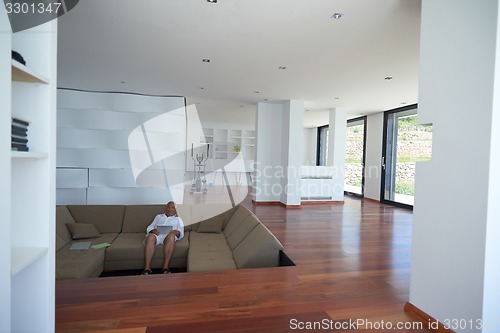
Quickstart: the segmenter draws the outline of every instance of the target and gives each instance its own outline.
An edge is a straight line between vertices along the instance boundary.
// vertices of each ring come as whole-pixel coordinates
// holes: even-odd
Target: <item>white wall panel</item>
[[[115,130],[132,129],[146,121],[147,121],[159,115],[161,113],[140,113],[120,112],[95,109],[67,109],[59,107],[57,119],[58,123],[58,127],[64,127],[84,129],[92,129]]]
[[[124,150],[128,149],[127,140],[131,130],[97,130],[89,129],[67,128],[58,128],[57,139],[57,148],[69,148],[73,149],[78,148],[116,149],[120,149]]]
[[[70,167],[93,168],[108,168],[113,169],[126,168],[130,168],[130,159],[128,150],[84,149],[70,149],[64,148],[62,149],[57,149],[57,167]]]
[[[56,205],[76,204],[80,204],[84,205],[87,204],[87,188],[79,188],[69,189],[65,188],[59,189],[59,187],[56,191]]]
[[[88,175],[89,171],[88,169],[72,168],[56,168],[56,186],[58,189],[67,188],[84,188],[88,187]]]
[[[153,188],[121,188],[99,187],[90,187],[88,190],[87,204],[145,204],[163,204],[173,199],[176,203],[181,204],[183,199],[177,195],[179,193],[171,194],[169,190],[165,188],[161,189]]]
[[[89,169],[85,195],[85,204],[123,203],[165,203],[166,197],[175,198],[177,202],[182,202],[185,164],[186,130],[185,101],[180,97],[148,96],[118,93],[99,93],[65,90],[58,90],[58,125],[57,164],[58,168],[70,168]],[[61,189],[77,189],[82,186],[83,181],[79,176],[74,179],[70,171],[60,171]],[[77,203],[81,203],[83,195],[77,191],[58,191],[58,196],[66,196],[59,201],[69,203],[73,200]]]
[[[140,113],[153,112],[162,113],[166,110],[173,110],[184,107],[184,97],[154,96],[120,93],[99,93],[80,91],[64,90],[62,89],[58,91],[58,107],[63,108],[86,109],[116,110],[116,111]]]

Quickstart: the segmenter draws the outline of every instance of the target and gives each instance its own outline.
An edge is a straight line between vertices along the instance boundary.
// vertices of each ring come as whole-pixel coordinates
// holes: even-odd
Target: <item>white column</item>
[[[327,165],[332,166],[334,171],[333,176],[333,186],[332,201],[344,201],[344,195],[345,154],[347,121],[347,115],[346,110],[338,108],[329,110],[329,127],[328,158]]]
[[[285,174],[281,181],[284,190],[281,195],[280,201],[285,205],[290,205],[295,206],[301,204],[300,181],[300,168],[302,164],[303,150],[303,127],[304,107],[303,101],[297,101],[294,100],[284,103],[283,125],[282,138],[282,164],[284,167]]]
[[[290,101],[283,103],[261,103],[257,104],[256,123],[256,158],[254,168],[255,184],[253,197],[255,202],[280,202],[286,205],[300,205],[300,167],[302,162],[303,146],[303,114],[304,110],[302,101]]]
[[[258,103],[256,115],[256,138],[254,172],[254,179],[253,200],[256,202],[279,202],[281,193],[281,184],[280,179],[275,177],[277,170],[281,164],[282,132],[282,127],[283,105],[271,103]]]
[[[419,123],[433,123],[433,151],[432,162],[417,162],[416,174],[410,290],[410,303],[442,322],[448,319],[456,319],[467,325],[451,329],[457,332],[480,331],[476,325],[480,321],[494,320],[482,332],[497,332],[500,328],[500,299],[498,259],[500,255],[499,236],[500,211],[498,205],[500,190],[498,174],[499,160],[498,146],[500,94],[496,88],[500,82],[498,64],[500,45],[498,31],[498,2],[494,0],[479,1],[475,0],[423,0],[422,7],[421,44],[419,90]]]

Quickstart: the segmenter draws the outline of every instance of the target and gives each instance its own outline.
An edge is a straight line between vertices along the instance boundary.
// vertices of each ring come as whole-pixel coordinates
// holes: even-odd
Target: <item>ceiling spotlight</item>
[[[338,13],[334,13],[331,17],[332,19],[336,19],[337,20],[343,17],[345,15],[341,13],[336,12]]]
[[[210,63],[210,59],[204,58],[206,59],[202,59],[202,62],[206,63]]]
[[[259,94],[261,92],[257,91],[254,91],[254,94]]]
[[[339,97],[335,97],[334,100],[339,100]]]
[[[286,66],[279,66],[278,69],[281,70],[285,70],[286,68]]]
[[[388,76],[384,78],[384,80],[388,80],[388,81],[393,79],[393,77],[392,76]]]
[[[217,3],[217,0],[207,0],[208,3]]]

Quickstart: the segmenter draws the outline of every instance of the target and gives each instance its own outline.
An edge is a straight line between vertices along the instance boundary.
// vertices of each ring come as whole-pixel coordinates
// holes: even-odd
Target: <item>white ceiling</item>
[[[306,110],[305,127],[323,125],[328,121],[326,109],[340,107],[346,109],[350,118],[391,109],[417,102],[419,53],[420,0],[220,0],[215,4],[202,0],[146,0],[136,1],[114,0],[81,0],[73,10],[59,18],[58,86],[63,87],[98,91],[122,91],[150,94],[186,96],[188,104],[196,103],[201,118],[213,121],[254,122],[256,104],[261,101],[303,100]],[[345,14],[339,21],[330,17],[336,12]],[[208,64],[201,59],[211,59]],[[393,80],[385,80],[389,75]]]

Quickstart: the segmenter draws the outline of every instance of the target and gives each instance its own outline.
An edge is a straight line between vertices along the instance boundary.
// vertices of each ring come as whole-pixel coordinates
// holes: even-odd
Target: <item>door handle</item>
[[[385,161],[385,156],[383,156],[382,159],[381,163],[382,165],[383,170],[387,169],[386,168]]]

